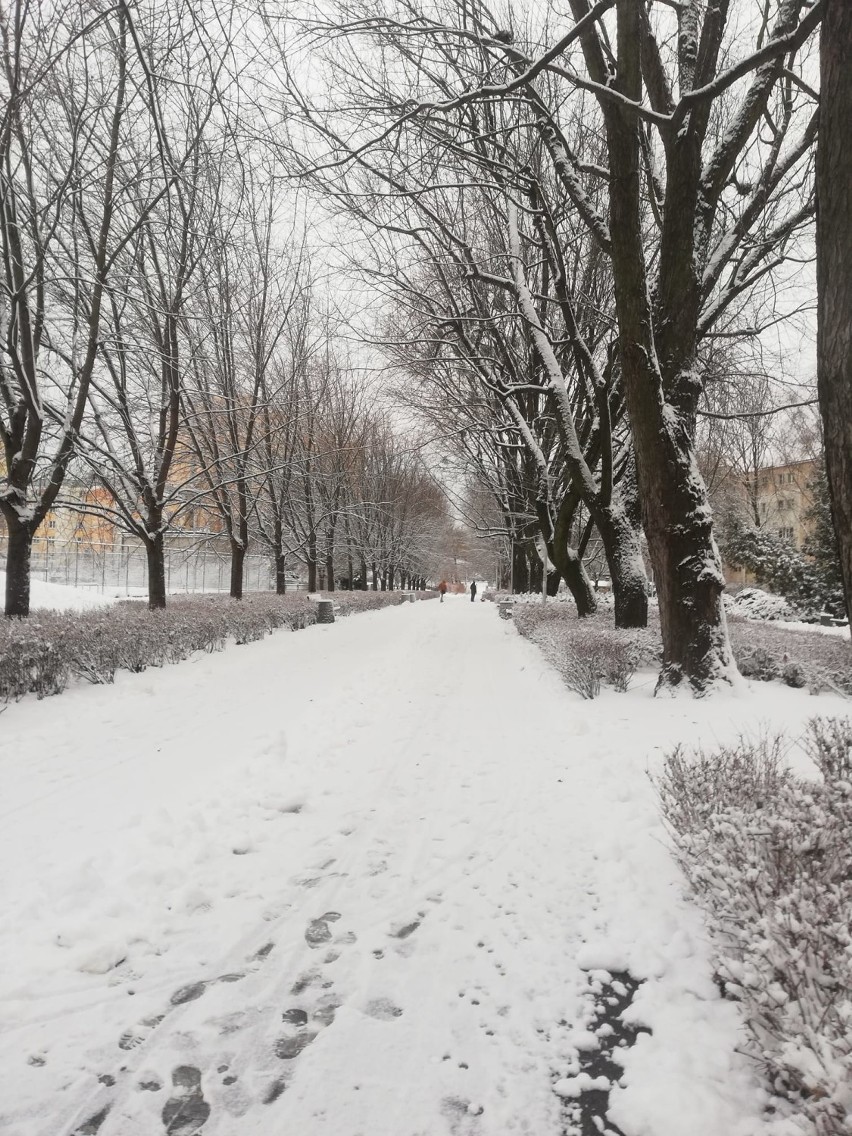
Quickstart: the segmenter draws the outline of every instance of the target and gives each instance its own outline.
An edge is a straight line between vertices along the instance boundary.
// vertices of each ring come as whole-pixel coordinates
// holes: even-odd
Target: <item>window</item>
[[[47,527],[50,529],[55,529],[56,527],[56,520],[51,518],[48,522]]]
[[[778,529],[778,535],[779,539],[792,541],[794,536],[794,529],[791,527],[782,527]]]

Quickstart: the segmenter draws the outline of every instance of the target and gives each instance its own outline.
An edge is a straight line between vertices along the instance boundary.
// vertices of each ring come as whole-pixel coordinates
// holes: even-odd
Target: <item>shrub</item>
[[[782,738],[740,742],[711,754],[686,755],[680,747],[670,754],[658,783],[664,815],[672,832],[677,858],[710,919],[719,982],[724,993],[742,1003],[754,1057],[762,1062],[776,1091],[812,1122],[819,1136],[847,1134],[852,1102],[852,930],[852,847],[848,838],[852,819],[852,722],[813,721],[807,748],[824,777],[819,783],[796,778],[782,763],[787,744]]]
[[[639,666],[656,662],[660,651],[658,630],[654,627],[638,630],[622,630],[611,627],[611,614],[603,613],[580,620],[567,604],[550,604],[518,604],[514,613],[515,623],[520,633],[537,644],[563,677],[570,689],[589,699],[596,697],[603,683],[621,692],[626,691]]]
[[[780,672],[778,662],[766,649],[758,647],[752,651],[744,654],[737,660],[740,672],[745,677],[752,678],[763,681],[769,681],[778,677]]]
[[[183,660],[197,652],[222,650],[230,636],[238,645],[256,641],[278,628],[302,629],[316,622],[315,603],[303,593],[282,596],[271,594],[251,595],[238,602],[219,595],[175,597],[164,611],[151,612],[140,602],[125,601],[111,608],[77,612],[41,612],[25,620],[0,621],[0,701],[10,702],[33,692],[39,697],[61,693],[72,675],[93,683],[112,683],[118,669],[140,672],[149,667]],[[399,593],[358,593],[334,593],[335,604],[340,616],[399,604]],[[435,593],[420,593],[422,598],[434,598]]]
[[[728,622],[731,644],[738,667],[745,676],[759,680],[779,678],[788,685],[799,688],[808,687],[815,691],[826,688],[852,695],[852,646],[847,636],[783,627],[771,623],[747,621],[729,614]]]
[[[67,642],[62,622],[49,613],[33,621],[16,619],[6,621],[3,626],[2,651],[0,655],[0,698],[7,702],[21,698],[24,694],[32,692],[39,698],[60,693],[64,690],[70,675],[72,653]]]

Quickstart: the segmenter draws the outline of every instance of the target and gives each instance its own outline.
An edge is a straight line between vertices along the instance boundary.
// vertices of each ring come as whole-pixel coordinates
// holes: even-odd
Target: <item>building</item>
[[[761,469],[743,478],[738,478],[736,490],[731,493],[731,479],[726,480],[726,508],[731,508],[733,496],[738,511],[747,524],[760,529],[779,540],[786,542],[798,550],[802,549],[813,527],[809,514],[814,500],[812,486],[817,476],[817,463],[808,459]],[[730,584],[754,584],[754,577],[745,569],[723,564],[726,582]]]

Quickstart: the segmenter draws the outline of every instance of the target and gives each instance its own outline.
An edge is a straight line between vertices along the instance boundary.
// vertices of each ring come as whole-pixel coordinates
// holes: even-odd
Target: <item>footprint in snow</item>
[[[281,1037],[276,1040],[274,1048],[276,1056],[283,1060],[293,1060],[315,1039],[317,1033],[302,1032],[290,1037]]]
[[[125,1051],[129,1051],[143,1044],[156,1027],[164,1020],[165,1015],[161,1014],[143,1020],[136,1029],[126,1031],[120,1038],[118,1044],[119,1048]]]
[[[422,919],[418,919],[390,931],[390,934],[397,939],[404,940],[414,933],[421,925]]]
[[[110,1106],[108,1105],[87,1119],[81,1126],[74,1130],[72,1136],[96,1136],[110,1110]]]
[[[365,1013],[369,1016],[375,1019],[385,1021],[390,1021],[399,1017],[403,1014],[403,1010],[388,999],[382,998],[372,1000],[365,1006]]]
[[[210,1106],[204,1098],[201,1087],[201,1073],[195,1066],[177,1066],[172,1073],[172,1081],[175,1092],[163,1107],[162,1120],[166,1133],[170,1136],[196,1136],[197,1132],[206,1122],[210,1114]]]
[[[314,949],[330,941],[334,935],[328,923],[335,922],[341,918],[340,912],[327,912],[310,922],[305,932],[305,939],[309,946]]]
[[[201,997],[206,989],[207,983],[203,980],[183,986],[172,994],[170,1001],[172,1006],[178,1006],[195,1000]]]
[[[289,1025],[300,1026],[306,1025],[308,1020],[308,1015],[303,1009],[297,1008],[292,1008],[282,1013],[282,1020]]]

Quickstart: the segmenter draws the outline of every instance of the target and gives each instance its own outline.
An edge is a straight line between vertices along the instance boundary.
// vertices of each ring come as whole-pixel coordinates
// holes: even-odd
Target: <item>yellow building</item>
[[[762,469],[740,481],[736,492],[739,510],[747,519],[748,523],[801,551],[814,525],[808,516],[813,503],[812,485],[817,475],[817,466],[813,460],[808,459]],[[725,580],[730,584],[751,584],[755,582],[752,574],[745,569],[724,564]]]

